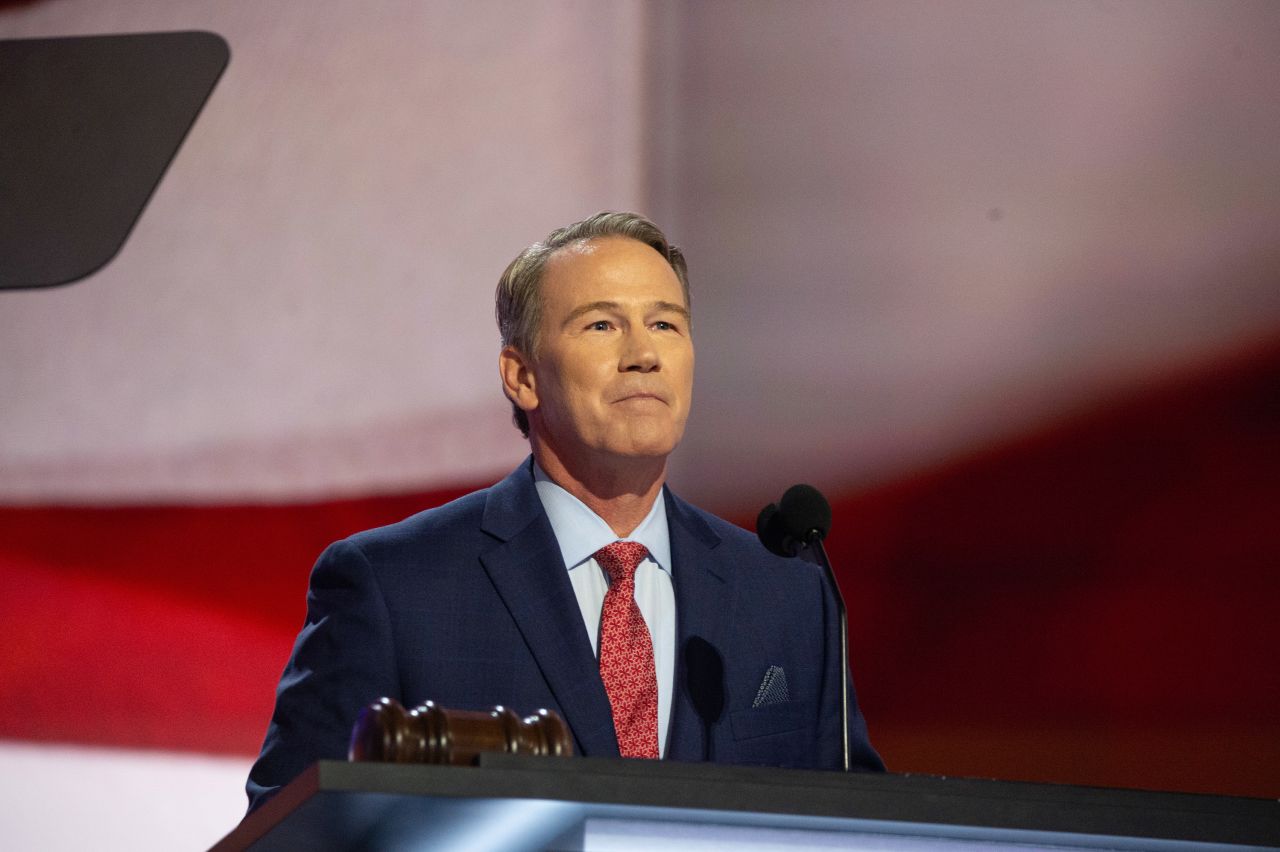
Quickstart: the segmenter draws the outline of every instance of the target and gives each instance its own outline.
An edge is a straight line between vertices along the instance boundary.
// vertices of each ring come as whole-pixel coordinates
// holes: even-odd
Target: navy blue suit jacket
[[[280,682],[273,717],[247,785],[251,811],[317,759],[345,759],[351,730],[361,708],[386,695],[410,707],[429,699],[449,708],[482,710],[501,703],[524,715],[544,707],[559,712],[573,733],[578,755],[618,756],[610,706],[562,557],[526,461],[501,483],[389,526],[360,533],[327,548],[312,571],[306,620]],[[677,666],[666,758],[805,768],[840,768],[839,633],[834,602],[818,568],[803,561],[773,556],[748,532],[687,504],[665,489],[677,618]],[[864,769],[883,769],[851,692],[850,741],[852,766]],[[785,672],[786,698],[755,706],[762,681],[772,665]]]

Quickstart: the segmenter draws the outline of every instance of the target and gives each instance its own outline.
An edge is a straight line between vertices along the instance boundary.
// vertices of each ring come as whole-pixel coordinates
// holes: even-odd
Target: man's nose
[[[624,336],[624,349],[620,366],[622,371],[631,371],[648,372],[659,369],[660,361],[657,348],[653,339],[653,335],[647,327],[641,327],[636,330],[627,332]]]

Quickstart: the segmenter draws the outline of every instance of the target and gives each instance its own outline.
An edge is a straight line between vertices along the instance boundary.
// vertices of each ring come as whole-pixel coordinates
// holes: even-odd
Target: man
[[[690,408],[694,362],[687,270],[683,257],[654,224],[634,213],[603,213],[561,229],[521,253],[505,271],[497,291],[501,383],[533,455],[498,485],[384,528],[358,534],[327,548],[312,573],[306,622],[278,688],[276,710],[247,786],[251,810],[317,759],[343,759],[358,710],[385,695],[412,706],[429,699],[452,709],[486,709],[500,703],[524,714],[544,706],[560,713],[573,733],[576,753],[815,768],[841,767],[839,633],[832,596],[813,565],[770,555],[751,534],[683,502],[664,487],[668,458],[682,436]],[[882,770],[852,694],[849,739],[853,767]]]

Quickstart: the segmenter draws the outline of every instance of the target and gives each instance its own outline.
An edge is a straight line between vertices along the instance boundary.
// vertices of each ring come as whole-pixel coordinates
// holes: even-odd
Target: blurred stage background
[[[4,835],[50,849],[93,832],[98,848],[196,848],[230,829],[243,810],[242,779],[263,735],[277,678],[303,616],[306,574],[325,543],[494,482],[526,454],[497,386],[491,290],[508,259],[551,228],[604,208],[650,213],[690,255],[699,364],[694,416],[672,472],[678,492],[743,524],[796,480],[818,484],[837,504],[831,544],[850,604],[854,675],[875,742],[893,770],[1280,797],[1280,98],[1280,5],[1267,2],[537,2],[44,1],[0,3],[0,38],[192,29],[217,31],[231,44],[231,63],[119,257],[85,282],[55,290],[0,293],[0,763]]]

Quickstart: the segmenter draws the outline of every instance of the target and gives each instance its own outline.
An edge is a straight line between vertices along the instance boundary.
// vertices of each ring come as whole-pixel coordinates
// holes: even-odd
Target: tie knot
[[[611,583],[625,582],[633,578],[637,566],[648,554],[647,548],[638,542],[616,541],[598,550],[594,555],[597,562],[608,574]]]

